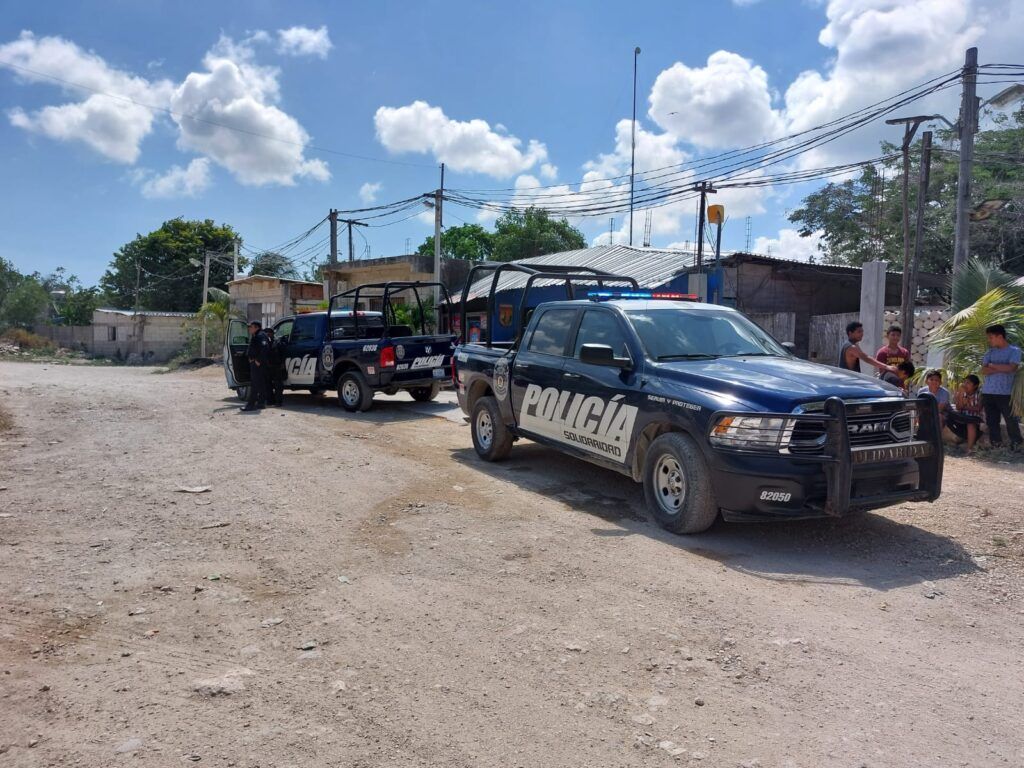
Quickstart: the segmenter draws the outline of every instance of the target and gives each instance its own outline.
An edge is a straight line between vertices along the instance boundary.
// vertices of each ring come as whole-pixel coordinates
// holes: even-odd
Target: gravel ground
[[[718,525],[699,537],[672,537],[645,519],[639,485],[525,441],[501,465],[483,465],[472,451],[468,430],[444,403],[423,407],[393,397],[365,415],[346,415],[332,401],[290,394],[286,409],[241,416],[217,369],[161,375],[145,368],[102,368],[0,363],[0,401],[16,423],[0,441],[0,765],[21,766],[503,766],[1017,766],[1024,765],[1022,641],[1024,637],[1024,472],[1018,467],[950,459],[942,500],[847,520],[773,525]]]

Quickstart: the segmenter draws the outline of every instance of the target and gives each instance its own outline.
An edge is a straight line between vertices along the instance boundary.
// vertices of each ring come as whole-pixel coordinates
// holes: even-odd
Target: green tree
[[[18,280],[8,289],[4,293],[2,303],[0,303],[0,327],[13,327],[28,328],[44,318],[49,302],[49,296],[46,290],[37,278],[33,276],[19,276]]]
[[[463,259],[471,261],[487,260],[491,258],[493,247],[494,235],[478,224],[464,224],[459,226],[445,229],[442,233],[441,240],[442,257],[452,259]],[[434,239],[431,235],[417,249],[418,254],[434,256]]]
[[[580,249],[586,247],[586,240],[580,231],[568,223],[566,219],[554,219],[544,210],[531,207],[524,211],[510,211],[501,216],[496,222],[492,258],[498,261],[511,261],[564,251]]]
[[[857,266],[868,260],[882,259],[901,271],[903,264],[902,196],[902,162],[898,157],[888,162],[881,173],[874,166],[866,166],[858,176],[843,182],[830,183],[805,197],[801,206],[791,213],[788,220],[799,225],[800,235],[807,236],[821,232],[825,262]],[[1024,109],[1013,114],[989,117],[993,128],[977,133],[975,163],[972,179],[972,198],[975,203],[988,199],[1007,200],[1005,207],[986,221],[971,222],[971,255],[1018,274],[1024,272]],[[952,137],[948,131],[939,131],[933,144],[928,198],[926,202],[921,270],[946,274],[951,271],[954,235],[954,219],[958,171],[957,154],[943,147]],[[911,178],[909,206],[912,222],[916,210],[920,152],[920,140],[911,147]],[[899,146],[883,142],[883,154],[899,153]]]
[[[64,267],[59,267],[48,275],[42,276],[37,273],[33,275],[53,299],[56,315],[55,321],[68,325],[91,325],[93,312],[101,303],[100,291],[96,288],[83,286],[77,276],[68,273]]]
[[[203,268],[193,265],[192,260],[202,262],[206,251],[225,255],[221,258],[211,258],[210,287],[223,286],[232,276],[230,252],[238,235],[232,227],[209,220],[186,220],[179,218],[165,222],[159,229],[145,235],[139,235],[116,252],[108,269],[101,279],[100,286],[112,304],[124,308],[134,307],[137,278],[139,287],[139,306],[145,309],[167,311],[196,311],[202,303],[200,296],[203,280]],[[240,258],[240,269],[246,265],[246,259]]]
[[[273,251],[265,251],[254,257],[249,265],[249,274],[294,279],[298,279],[298,272],[292,262],[281,254]]]

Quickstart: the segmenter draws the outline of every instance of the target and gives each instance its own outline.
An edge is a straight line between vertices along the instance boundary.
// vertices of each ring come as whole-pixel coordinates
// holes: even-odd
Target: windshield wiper
[[[664,355],[656,357],[658,361],[683,360],[708,359],[715,359],[721,356],[714,354],[693,353],[688,354],[684,354]]]
[[[763,356],[780,356],[776,354],[768,352],[758,352],[738,353],[734,354],[724,355],[721,356],[726,357],[740,357]]]

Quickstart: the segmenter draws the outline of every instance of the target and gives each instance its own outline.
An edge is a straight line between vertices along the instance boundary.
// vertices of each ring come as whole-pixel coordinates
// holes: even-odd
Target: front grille
[[[867,406],[850,405],[847,414],[847,423],[850,444],[853,448],[882,446],[911,441],[913,437],[914,423],[912,412],[905,403],[883,403]],[[788,445],[789,453],[796,455],[820,455],[824,448],[826,427],[824,421],[807,419],[798,421],[794,426]]]

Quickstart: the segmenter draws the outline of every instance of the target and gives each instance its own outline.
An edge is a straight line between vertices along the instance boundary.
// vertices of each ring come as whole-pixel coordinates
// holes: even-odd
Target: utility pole
[[[339,219],[335,217],[335,227],[338,223],[346,225],[348,238],[348,260],[351,264],[354,260],[354,251],[353,226],[361,226],[365,227],[369,225],[357,220],[343,219]],[[336,246],[332,248],[332,263],[336,264]]]
[[[206,303],[209,289],[210,255],[210,251],[204,250],[204,267],[203,290],[200,308]],[[205,358],[207,355],[207,318],[204,312],[201,336],[201,340],[200,357]]]
[[[614,221],[615,221],[614,217],[610,217],[609,222],[609,245],[614,244]]]
[[[637,76],[637,60],[641,50],[638,45],[634,51],[633,84],[632,111],[631,167],[630,176],[630,212],[629,235],[629,245],[633,246],[633,221],[634,199],[635,165],[636,135],[636,98]]]
[[[237,236],[233,241],[233,280],[238,280],[239,274],[239,242]]]
[[[922,123],[933,120],[935,116],[925,116],[920,115],[904,118],[897,118],[886,120],[886,125],[904,125],[904,134],[901,148],[903,164],[902,191],[903,253],[902,289],[901,294],[901,309],[903,318],[907,318],[908,304],[911,305],[910,316],[912,320],[912,304],[913,300],[910,294],[911,250],[909,205],[910,148],[917,131]],[[907,337],[907,331],[904,327],[904,336]]]
[[[706,218],[707,194],[713,194],[717,192],[708,182],[704,181],[694,185],[695,191],[699,191],[700,195],[698,219],[698,229],[697,244],[696,265],[698,274],[702,273],[703,269],[703,257],[704,231]]]
[[[335,269],[337,265],[337,237],[338,211],[332,208],[329,212],[330,232],[330,253],[328,275],[328,298],[334,295],[336,287]]]
[[[914,308],[917,291],[918,272],[923,249],[924,231],[924,217],[926,208],[930,175],[932,131],[925,131],[922,135],[922,146],[920,162],[914,249],[909,278],[909,301],[905,299],[902,309],[902,322],[904,345],[907,349],[912,351],[914,320]]]
[[[137,257],[136,262],[136,277],[134,301],[134,311],[137,313],[140,309],[140,296],[141,274],[141,262]]]
[[[969,215],[974,148],[974,137],[977,127],[978,102],[976,92],[978,65],[978,49],[972,46],[966,52],[962,81],[962,99],[958,124],[959,130],[960,148],[956,208],[955,241],[953,259],[953,272],[954,278],[965,269],[969,256]]]
[[[442,162],[440,172],[440,188],[435,191],[434,198],[435,225],[434,238],[434,282],[442,283],[441,255],[442,253],[441,242],[443,223],[442,212],[445,164]],[[440,329],[440,313],[441,293],[439,285],[434,287],[434,306],[437,313],[437,329]]]

